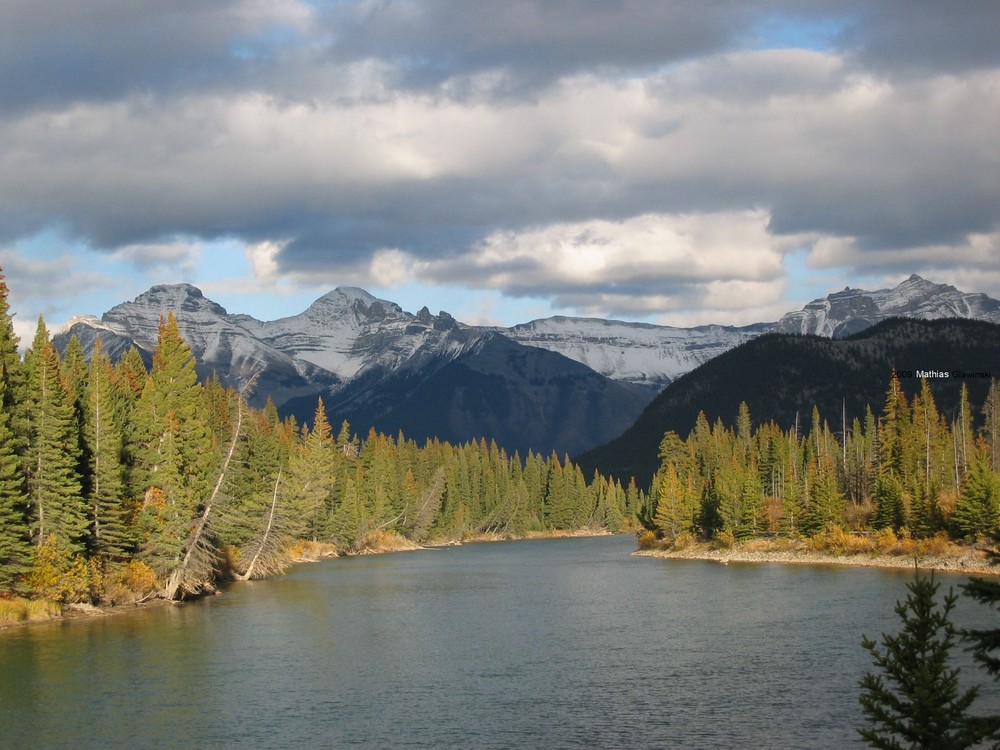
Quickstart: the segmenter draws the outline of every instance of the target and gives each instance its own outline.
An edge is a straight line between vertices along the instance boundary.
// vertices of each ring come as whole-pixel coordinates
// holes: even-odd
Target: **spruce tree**
[[[8,415],[9,421],[8,427],[12,431],[16,446],[19,451],[24,448],[23,435],[26,431],[25,424],[26,415],[24,411],[25,391],[25,372],[18,351],[19,340],[14,332],[12,316],[9,311],[8,296],[9,290],[0,267],[0,379],[4,386],[0,400],[0,408]]]
[[[26,572],[30,562],[31,552],[27,519],[27,500],[21,456],[26,444],[21,435],[24,423],[23,398],[23,367],[17,351],[18,339],[14,332],[8,305],[8,288],[0,268],[0,592],[12,590],[21,575]]]
[[[124,560],[133,545],[127,525],[123,496],[122,438],[119,427],[115,420],[114,395],[111,384],[112,372],[110,362],[103,352],[100,338],[98,337],[83,393],[84,417],[84,436],[89,460],[87,496],[89,511],[91,548],[96,554],[116,560]]]
[[[327,538],[331,532],[330,521],[335,501],[334,490],[337,484],[337,476],[335,472],[336,447],[331,438],[330,428],[322,398],[319,398],[314,416],[312,429],[305,434],[304,438],[291,457],[286,486],[292,520],[291,533],[300,538],[316,540]]]
[[[990,533],[996,528],[1000,509],[1000,482],[990,466],[990,459],[986,445],[980,443],[962,485],[961,495],[958,499],[952,519],[956,535],[968,538]]]
[[[209,496],[217,461],[217,447],[207,423],[201,389],[190,348],[180,335],[176,320],[171,312],[160,322],[158,341],[152,368],[133,416],[141,446],[136,449],[143,474],[132,478],[144,485],[142,517],[142,556],[157,573],[164,575],[182,562],[183,551],[202,502]]]
[[[996,681],[1000,681],[1000,627],[990,629],[964,630],[962,636],[973,643],[972,651],[974,658]],[[972,578],[961,587],[963,592],[978,602],[1000,611],[1000,580],[994,579]],[[992,537],[993,547],[988,553],[992,563],[996,564],[1000,563],[1000,531],[994,531]]]
[[[695,509],[686,494],[674,463],[670,463],[660,469],[654,481],[654,486],[657,496],[656,512],[653,519],[656,526],[665,539],[673,541],[679,534],[693,532],[695,516]]]
[[[958,597],[950,592],[944,598],[942,608],[937,607],[936,596],[939,585],[929,578],[917,574],[914,581],[908,584],[909,594],[904,602],[898,602],[895,610],[904,626],[897,636],[883,634],[881,650],[875,641],[862,637],[862,645],[872,656],[877,672],[867,674],[860,682],[862,710],[870,725],[858,730],[862,738],[872,747],[894,750],[905,748],[965,748],[973,746],[989,734],[989,723],[967,714],[979,693],[976,687],[960,692],[958,681],[959,669],[949,667],[950,654],[955,638],[955,630],[949,618]]]
[[[906,510],[903,499],[903,489],[902,484],[894,472],[888,472],[879,476],[877,480],[873,499],[875,506],[875,515],[872,522],[873,527],[877,529],[890,528],[898,532],[906,523]]]
[[[28,482],[29,498],[33,511],[33,536],[37,545],[41,545],[49,535],[55,534],[60,543],[75,552],[82,551],[87,524],[86,514],[77,467],[80,459],[73,409],[61,375],[59,356],[51,343],[43,320],[40,318],[28,361],[28,413],[29,427]]]
[[[964,630],[961,635],[966,641],[971,643],[971,651],[975,660],[996,682],[1000,682],[1000,627]],[[979,578],[971,578],[962,588],[963,593],[981,604],[985,604],[994,610],[1000,610],[1000,580]],[[993,748],[1000,746],[1000,715],[994,715],[988,718],[992,732],[990,738],[994,741]],[[1000,563],[1000,531],[994,531],[992,536],[993,546],[988,554],[994,564]]]
[[[27,497],[24,491],[24,482],[15,448],[16,444],[9,426],[9,413],[0,407],[0,593],[13,591],[19,579],[30,568],[31,550],[26,514]],[[0,377],[0,402],[7,387]]]

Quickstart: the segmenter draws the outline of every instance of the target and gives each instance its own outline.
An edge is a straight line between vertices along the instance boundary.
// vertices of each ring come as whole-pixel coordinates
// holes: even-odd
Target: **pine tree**
[[[873,499],[875,504],[875,515],[872,521],[873,527],[877,529],[890,528],[898,532],[906,523],[906,510],[903,499],[903,489],[901,481],[894,473],[886,473],[879,476],[877,480]]]
[[[1000,482],[990,466],[990,457],[985,443],[980,442],[962,485],[962,492],[956,504],[952,519],[956,535],[961,537],[972,538],[982,534],[988,534],[996,528],[1000,511]]]
[[[286,486],[292,519],[291,533],[300,538],[316,540],[325,539],[331,534],[330,520],[333,513],[335,500],[334,489],[337,483],[336,466],[336,447],[330,435],[330,427],[322,398],[317,403],[312,429],[307,432],[302,442],[291,458]]]
[[[862,646],[871,653],[877,672],[867,674],[861,681],[860,704],[870,725],[857,731],[871,747],[895,750],[905,748],[968,748],[989,735],[989,723],[967,714],[979,693],[976,687],[960,692],[958,681],[959,669],[949,667],[950,651],[954,644],[955,632],[949,618],[958,597],[950,592],[945,596],[942,609],[937,606],[936,597],[939,586],[933,579],[918,575],[907,587],[910,592],[905,602],[897,603],[895,610],[904,624],[902,632],[895,636],[883,634],[881,650],[875,641],[863,637]]]
[[[60,371],[59,356],[50,341],[43,319],[39,318],[38,327],[27,362],[28,374],[29,462],[28,481],[29,499],[34,512],[33,523],[33,539],[40,546],[50,535],[55,534],[60,544],[75,552],[82,551],[87,527],[86,512],[78,473],[79,449],[73,411]]]
[[[682,533],[690,533],[694,526],[695,510],[687,498],[675,465],[671,462],[659,471],[654,481],[657,503],[654,519],[656,527],[667,540],[672,540]]]
[[[24,489],[24,482],[15,448],[15,442],[9,426],[10,419],[7,411],[0,407],[0,593],[13,591],[19,579],[30,568],[31,550],[26,513],[27,498]],[[0,402],[2,402],[6,385],[0,377]]]
[[[20,455],[26,445],[16,432],[23,427],[23,377],[22,364],[17,352],[18,339],[14,333],[8,305],[8,288],[0,268],[0,592],[13,590],[20,576],[26,572],[30,563],[31,551],[27,521],[27,499]]]
[[[980,629],[963,631],[962,636],[973,643],[972,650],[975,659],[995,681],[1000,681],[1000,627],[989,629]],[[963,592],[981,604],[985,604],[996,610],[1000,610],[1000,579],[971,578],[968,583],[961,587]],[[1000,563],[1000,530],[995,530],[992,535],[993,547],[988,553],[991,560],[994,564]]]
[[[84,434],[89,460],[88,472],[90,479],[87,490],[87,500],[89,504],[91,548],[96,554],[118,560],[126,558],[133,545],[127,524],[123,496],[122,438],[114,413],[114,396],[111,383],[112,371],[110,363],[102,351],[101,338],[97,338],[83,395],[84,411]]]
[[[26,379],[26,374],[18,350],[19,338],[14,334],[12,316],[9,311],[8,296],[9,290],[0,267],[0,379],[4,386],[0,402],[0,408],[7,414],[9,421],[8,427],[12,432],[16,451],[20,453],[25,445],[23,436],[26,432],[26,415],[24,410]]]
[[[136,477],[146,489],[143,494],[141,555],[157,574],[166,575],[182,562],[186,545],[202,503],[210,495],[213,475],[217,467],[217,450],[204,413],[204,403],[190,348],[180,335],[176,320],[172,313],[160,322],[158,340],[152,368],[133,416],[141,444],[136,451],[144,475]]]

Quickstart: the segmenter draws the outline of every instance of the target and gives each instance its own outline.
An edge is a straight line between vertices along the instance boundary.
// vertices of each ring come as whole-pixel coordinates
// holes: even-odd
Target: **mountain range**
[[[613,439],[631,426],[658,392],[684,374],[765,333],[784,332],[840,338],[891,317],[934,318],[969,318],[1000,323],[1000,302],[981,294],[970,294],[913,276],[894,288],[871,292],[850,288],[814,301],[774,322],[741,327],[714,325],[683,328],[597,319],[554,317],[505,328],[469,326],[443,311],[434,316],[426,307],[414,314],[355,287],[337,288],[319,298],[300,315],[263,322],[245,314],[231,314],[189,284],[155,286],[135,299],[115,306],[101,317],[80,316],[54,338],[61,350],[75,334],[89,355],[98,336],[113,360],[133,344],[149,359],[155,346],[160,316],[173,311],[205,377],[215,372],[225,384],[240,388],[256,373],[258,377],[251,400],[260,405],[269,395],[282,413],[309,422],[320,394],[333,420],[348,419],[355,430],[403,431],[407,436],[460,442],[485,436],[510,450],[579,454]]]

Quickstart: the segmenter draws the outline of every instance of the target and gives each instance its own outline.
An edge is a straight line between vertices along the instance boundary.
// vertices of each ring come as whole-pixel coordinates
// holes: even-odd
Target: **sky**
[[[461,0],[87,0],[0,0],[0,254],[18,334],[29,341],[40,314],[54,331],[76,314],[99,314],[157,284],[189,282],[229,310],[268,320],[295,314],[335,286],[359,286],[408,310],[445,310],[466,323],[508,325],[557,314],[681,325],[769,321],[846,285],[872,289],[894,285],[911,274],[1000,298],[1000,3],[987,0],[946,3],[935,0],[507,0],[498,3]]]

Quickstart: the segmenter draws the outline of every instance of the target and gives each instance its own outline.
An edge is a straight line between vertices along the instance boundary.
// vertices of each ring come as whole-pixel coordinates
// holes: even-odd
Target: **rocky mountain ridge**
[[[553,317],[504,328],[466,326],[444,311],[433,316],[426,307],[414,314],[355,287],[340,287],[322,296],[300,314],[268,322],[229,312],[189,284],[159,285],[97,317],[82,316],[55,338],[61,349],[76,334],[88,355],[98,334],[106,351],[114,359],[134,343],[148,358],[155,347],[159,318],[172,310],[197,359],[203,377],[216,372],[225,384],[241,388],[255,372],[259,377],[252,400],[260,404],[269,395],[282,412],[307,420],[321,394],[336,417],[345,417],[362,430],[371,424],[392,432],[393,420],[419,428],[404,412],[415,410],[414,393],[448,411],[449,439],[480,437],[488,431],[512,436],[503,419],[523,421],[533,412],[546,424],[533,434],[546,437],[534,449],[585,450],[615,437],[666,384],[735,347],[771,331],[840,337],[889,317],[970,317],[1000,323],[1000,301],[912,276],[894,289],[871,292],[850,288],[811,303],[776,322],[740,327],[716,325],[683,328],[587,318]],[[428,394],[430,385],[477,390],[470,373],[493,384],[481,390],[522,404],[507,415],[482,410],[481,429],[460,415],[462,399]],[[572,406],[601,419],[578,438],[554,422],[573,423],[565,411]],[[562,416],[540,401],[554,396],[550,381],[561,379]],[[484,346],[484,340],[500,335],[510,346]],[[504,370],[504,362],[518,362],[518,375]]]

